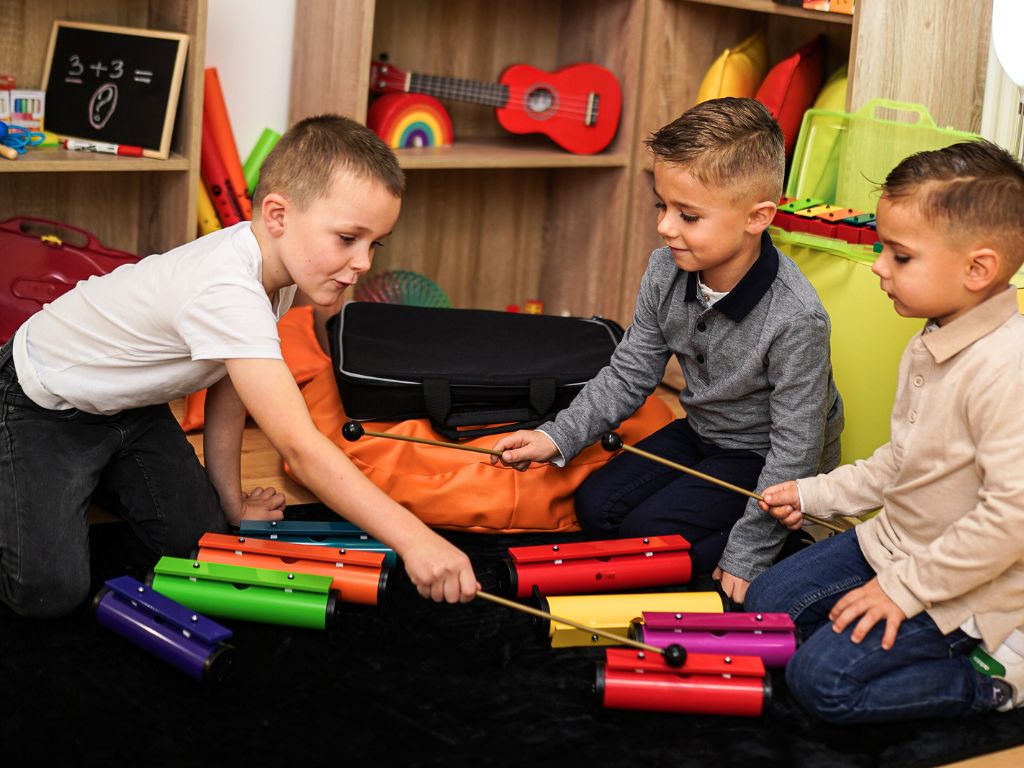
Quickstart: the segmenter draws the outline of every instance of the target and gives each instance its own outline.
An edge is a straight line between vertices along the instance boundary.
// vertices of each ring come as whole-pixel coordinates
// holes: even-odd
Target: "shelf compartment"
[[[452,146],[397,150],[396,154],[402,167],[407,170],[430,169],[494,169],[551,168],[624,167],[628,162],[628,155],[624,152],[601,153],[590,155],[578,155],[526,139],[520,142],[510,139],[478,139],[456,140]]]
[[[159,159],[109,155],[94,152],[70,151],[54,147],[30,149],[16,160],[0,163],[0,173],[65,172],[133,172],[188,171],[190,167],[190,160],[175,152],[166,160]]]
[[[698,2],[704,4],[765,13],[774,15],[791,17],[849,26],[853,24],[853,15],[804,9],[797,7],[785,5],[768,0],[694,0]]]

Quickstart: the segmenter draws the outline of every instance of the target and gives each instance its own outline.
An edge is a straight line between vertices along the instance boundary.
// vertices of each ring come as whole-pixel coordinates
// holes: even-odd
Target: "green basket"
[[[870,247],[803,233],[792,233],[773,227],[770,232],[775,245],[794,261],[816,290],[831,320],[831,359],[835,381],[844,403],[845,427],[842,436],[842,464],[866,458],[890,438],[890,415],[896,391],[898,365],[906,344],[924,325],[925,320],[902,317],[896,313],[891,301],[879,287],[879,279],[871,271],[876,255]]]
[[[875,211],[879,187],[893,168],[905,158],[917,152],[939,149],[959,142],[981,139],[977,134],[937,126],[926,108],[922,105],[874,99],[853,114],[811,109],[805,112],[794,153],[785,195],[789,198],[813,198],[867,212]]]

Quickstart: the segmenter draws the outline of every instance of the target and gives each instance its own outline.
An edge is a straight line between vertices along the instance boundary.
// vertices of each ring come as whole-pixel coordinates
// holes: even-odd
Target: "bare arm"
[[[469,601],[474,595],[478,586],[467,556],[434,532],[408,510],[390,498],[362,474],[339,448],[316,429],[290,372],[283,361],[266,359],[237,359],[226,361],[229,375],[240,399],[274,447],[288,463],[297,478],[330,508],[393,548],[403,561],[406,571],[422,596],[450,602]]]
[[[243,519],[282,519],[285,505],[284,496],[271,488],[256,488],[247,494],[241,489],[240,456],[246,411],[228,375],[208,388],[205,403],[204,432],[204,463],[208,474],[219,496],[222,508],[229,523],[236,526]]]

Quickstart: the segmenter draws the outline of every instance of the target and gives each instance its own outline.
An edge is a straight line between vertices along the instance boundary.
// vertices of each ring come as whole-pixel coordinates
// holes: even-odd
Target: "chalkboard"
[[[142,147],[147,156],[167,158],[184,69],[189,38],[188,34],[56,20],[53,27],[43,79],[46,89],[45,129],[60,136]]]

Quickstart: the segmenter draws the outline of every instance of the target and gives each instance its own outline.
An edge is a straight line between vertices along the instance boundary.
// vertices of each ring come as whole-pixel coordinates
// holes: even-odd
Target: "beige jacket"
[[[861,551],[878,575],[881,588],[910,618],[925,609],[945,634],[973,617],[987,647],[996,648],[1024,619],[1024,318],[1018,310],[1016,289],[1010,287],[946,326],[914,337],[905,349],[899,368],[897,393],[891,416],[891,440],[867,459],[799,482],[804,509],[812,515],[861,514],[882,507],[878,515],[855,527]]]

